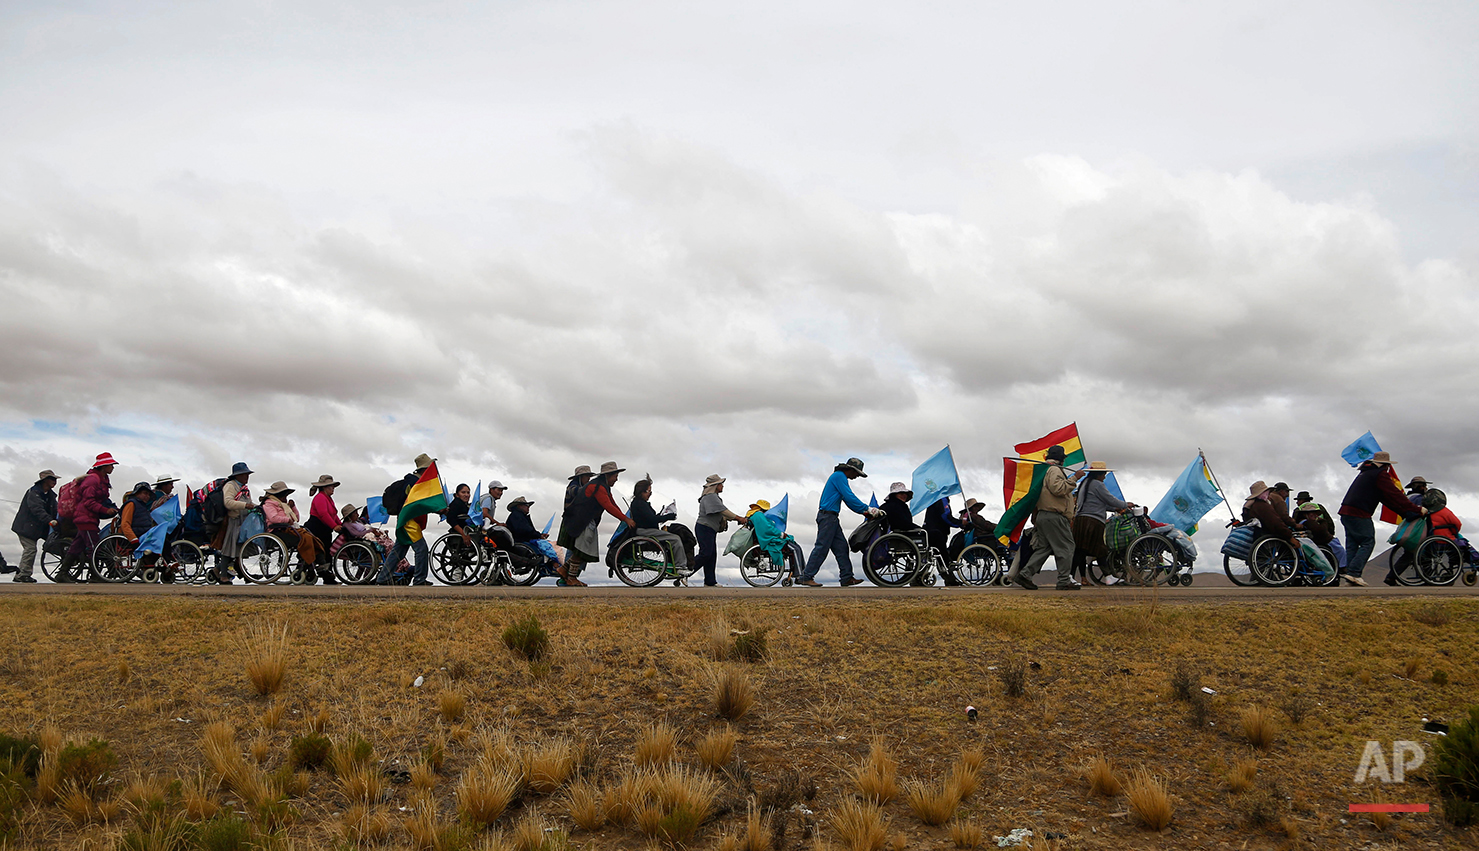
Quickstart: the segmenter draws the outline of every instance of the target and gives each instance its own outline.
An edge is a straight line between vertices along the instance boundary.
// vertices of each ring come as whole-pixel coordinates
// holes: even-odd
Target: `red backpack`
[[[57,517],[61,520],[72,520],[74,515],[78,496],[79,485],[86,476],[80,476],[61,486],[58,493],[58,500]]]

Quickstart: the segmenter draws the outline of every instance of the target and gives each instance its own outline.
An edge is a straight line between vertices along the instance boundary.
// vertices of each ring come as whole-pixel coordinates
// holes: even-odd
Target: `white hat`
[[[890,485],[889,496],[898,493],[908,493],[912,495],[912,491],[909,486],[902,482],[895,482]]]

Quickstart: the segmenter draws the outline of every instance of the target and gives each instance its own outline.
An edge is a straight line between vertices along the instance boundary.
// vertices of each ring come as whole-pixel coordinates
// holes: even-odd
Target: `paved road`
[[[1479,587],[1386,587],[1284,588],[1236,587],[1220,574],[1198,574],[1193,586],[1153,589],[1118,587],[1104,588],[1086,587],[1078,592],[1057,592],[1047,584],[1034,593],[1016,588],[950,588],[942,587],[887,589],[869,586],[808,588],[691,587],[679,588],[668,586],[640,589],[617,586],[595,586],[581,589],[558,587],[548,582],[530,588],[433,586],[420,588],[359,586],[166,586],[135,583],[118,585],[94,584],[61,586],[46,584],[23,586],[0,583],[0,600],[34,596],[197,598],[341,601],[397,600],[501,600],[575,598],[611,603],[663,600],[709,600],[790,601],[818,598],[833,602],[987,598],[1004,601],[1011,599],[1062,600],[1111,605],[1155,601],[1167,604],[1219,602],[1264,602],[1284,600],[1402,598],[1406,597],[1479,599]]]

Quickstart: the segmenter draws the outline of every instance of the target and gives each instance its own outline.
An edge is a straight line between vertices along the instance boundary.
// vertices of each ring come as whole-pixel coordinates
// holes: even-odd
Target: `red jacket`
[[[1438,535],[1455,540],[1461,528],[1462,524],[1460,520],[1449,508],[1445,508],[1428,516],[1432,535]]]
[[[77,501],[74,509],[73,522],[80,529],[96,530],[99,526],[99,520],[104,517],[112,516],[115,510],[109,502],[110,484],[107,476],[94,470],[88,473],[78,485]]]

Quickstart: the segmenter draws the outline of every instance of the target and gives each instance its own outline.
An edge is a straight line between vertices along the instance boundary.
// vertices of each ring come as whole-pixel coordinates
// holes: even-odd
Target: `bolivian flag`
[[[1038,500],[1049,464],[1010,458],[1004,458],[1004,503],[1007,507],[995,529],[996,536],[1004,543],[1014,542],[1018,539]]]
[[[398,543],[411,543],[419,539],[423,530],[413,523],[411,529],[406,528],[408,523],[427,514],[445,511],[449,503],[434,460],[422,473],[416,482],[408,489],[405,503],[397,518],[396,537]]]
[[[1403,521],[1403,517],[1382,503],[1378,519],[1387,524],[1400,525]],[[1395,465],[1389,464],[1385,468],[1385,472],[1395,485],[1398,491],[1403,491],[1404,489],[1401,479],[1395,471]]]
[[[1041,438],[1013,446],[1020,457],[1030,460],[1045,460],[1047,450],[1055,445],[1062,445],[1066,454],[1063,464],[1066,467],[1084,463],[1086,459],[1075,422],[1056,430]]]

